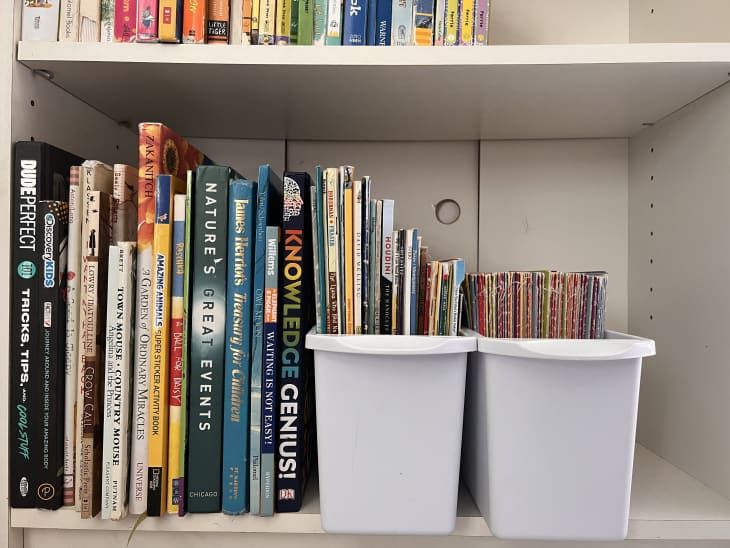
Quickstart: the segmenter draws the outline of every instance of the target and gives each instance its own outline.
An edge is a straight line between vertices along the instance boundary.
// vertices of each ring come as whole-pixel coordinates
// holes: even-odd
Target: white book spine
[[[115,7],[115,0],[101,0],[101,24],[100,41],[106,43],[114,42],[114,29]]]
[[[101,0],[80,0],[80,8],[79,41],[84,42],[100,42],[101,36],[101,26],[100,22],[101,16]]]
[[[230,0],[230,14],[229,18],[230,22],[229,26],[230,34],[230,43],[234,45],[250,44],[250,36],[247,32],[245,38],[243,32],[243,0]]]
[[[435,0],[435,10],[434,33],[434,45],[443,45],[444,41],[444,32],[445,10],[446,0]]]
[[[23,2],[22,15],[22,31],[21,36],[23,41],[40,41],[53,42],[57,41],[59,24],[60,6],[60,0],[39,0],[37,1],[27,1]]]
[[[67,261],[67,294],[65,358],[64,443],[64,505],[74,505],[75,497],[74,487],[76,450],[75,445],[77,377],[78,345],[79,299],[79,282],[81,266],[81,188],[79,184],[80,167],[73,166],[69,191],[68,256]]]
[[[325,44],[328,45],[334,45],[338,40],[341,44],[342,36],[342,0],[328,0],[327,26]]]
[[[62,0],[60,7],[60,18],[58,32],[58,41],[63,42],[79,42],[79,21],[80,15],[79,11],[80,5],[80,0]]]
[[[353,205],[353,265],[354,281],[353,302],[354,334],[362,334],[362,227],[362,184],[361,180],[354,180],[352,193]]]

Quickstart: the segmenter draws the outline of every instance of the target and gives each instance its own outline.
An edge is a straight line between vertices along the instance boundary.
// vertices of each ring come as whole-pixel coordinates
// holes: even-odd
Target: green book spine
[[[200,166],[197,171],[193,200],[194,225],[192,250],[194,255],[191,290],[190,360],[188,366],[190,377],[188,396],[188,451],[186,484],[187,496],[187,510],[192,513],[221,512],[221,481],[223,394],[225,346],[227,214],[228,190],[233,173],[230,168],[219,166]]]
[[[314,20],[313,5],[313,0],[297,0],[299,12],[297,30],[297,44],[302,45],[312,45],[313,43]]]
[[[300,0],[291,0],[290,5],[291,5],[290,18],[290,44],[295,45],[299,44],[298,38],[299,28],[299,9]]]

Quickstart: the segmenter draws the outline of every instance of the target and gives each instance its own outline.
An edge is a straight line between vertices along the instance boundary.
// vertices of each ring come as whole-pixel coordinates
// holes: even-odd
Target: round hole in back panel
[[[460,218],[461,209],[458,203],[452,199],[443,199],[434,205],[434,209],[437,220],[441,223],[447,225],[455,223]]]

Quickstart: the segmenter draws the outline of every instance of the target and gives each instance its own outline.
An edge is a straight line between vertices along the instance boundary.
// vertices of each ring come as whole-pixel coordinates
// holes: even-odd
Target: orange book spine
[[[230,33],[230,7],[229,0],[209,0],[207,14],[207,43],[212,44],[228,44]]]
[[[182,37],[183,43],[205,43],[206,39],[206,23],[207,7],[206,0],[184,0],[183,11],[183,28]]]

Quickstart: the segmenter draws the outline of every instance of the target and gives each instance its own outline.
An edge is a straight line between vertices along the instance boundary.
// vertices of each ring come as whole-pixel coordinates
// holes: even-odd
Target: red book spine
[[[114,23],[114,38],[116,42],[133,42],[136,40],[137,6],[137,0],[115,0]]]

